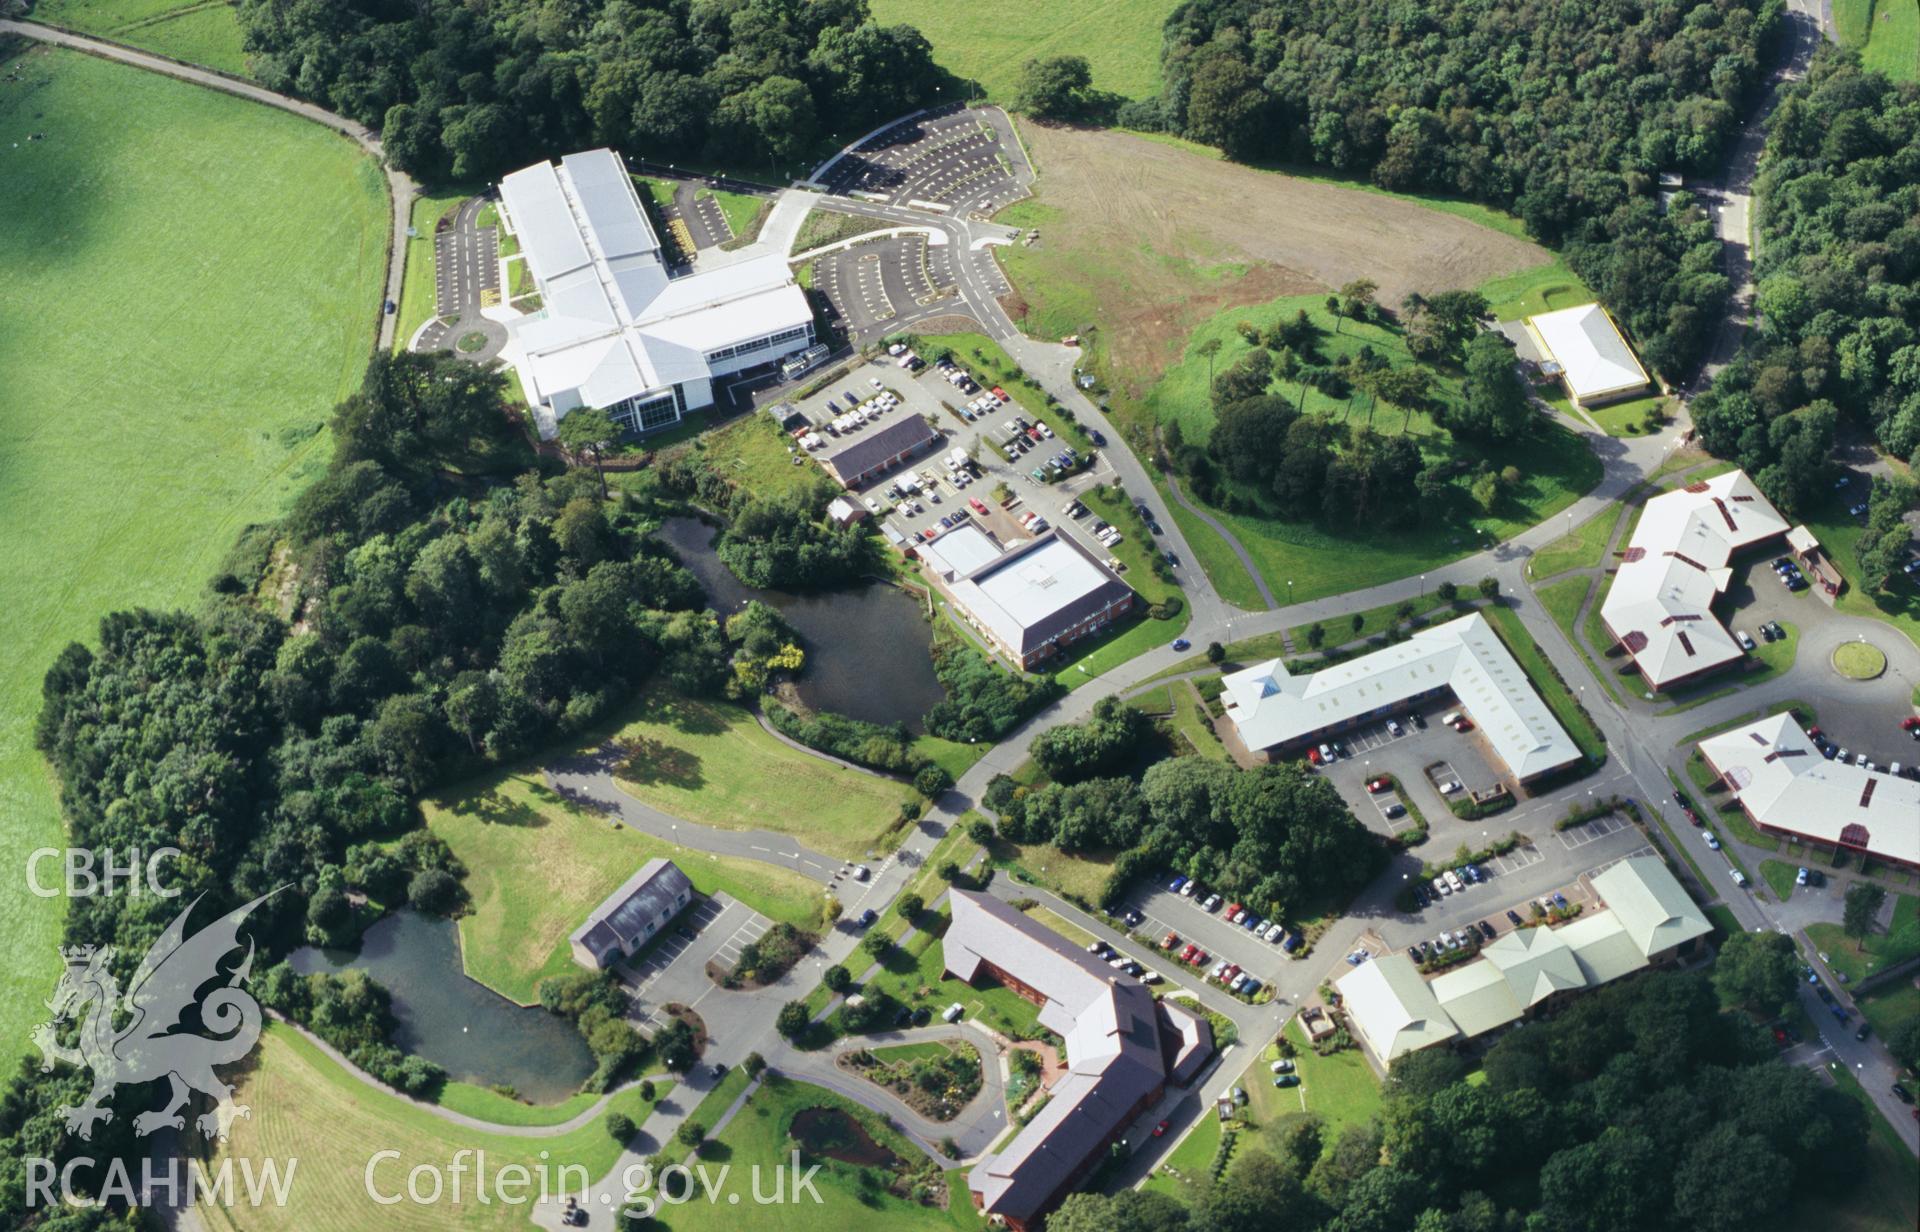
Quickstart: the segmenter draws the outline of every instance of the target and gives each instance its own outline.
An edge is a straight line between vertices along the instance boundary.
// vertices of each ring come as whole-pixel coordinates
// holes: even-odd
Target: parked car
[[[863,910],[858,920],[858,926],[863,929],[871,926],[878,918],[877,912],[871,908]]]
[[[1179,892],[1189,879],[1183,875],[1178,875],[1173,878],[1168,887],[1170,892]]]
[[[1276,1076],[1273,1080],[1273,1085],[1277,1088],[1289,1088],[1299,1085],[1300,1080],[1298,1075],[1289,1073]]]
[[[1402,734],[1403,729],[1397,720],[1391,718],[1387,720],[1386,726],[1390,736],[1397,737]]]
[[[1294,1071],[1294,1062],[1288,1059],[1281,1059],[1270,1063],[1270,1072],[1275,1074],[1290,1073]]]
[[[1523,924],[1522,918],[1513,909],[1508,909],[1505,914],[1510,923],[1517,928]]]
[[[1366,782],[1366,788],[1368,792],[1376,794],[1389,790],[1393,784],[1390,779],[1383,777],[1378,777]]]
[[[1221,904],[1221,897],[1217,894],[1211,894],[1202,904],[1202,909],[1207,912],[1211,913],[1219,908]]]
[[[1712,831],[1703,831],[1702,836],[1703,840],[1708,847],[1713,850],[1720,850],[1721,846],[1720,842]]]
[[[1171,950],[1176,946],[1181,944],[1181,939],[1176,932],[1169,931],[1162,940],[1161,947],[1167,950]]]

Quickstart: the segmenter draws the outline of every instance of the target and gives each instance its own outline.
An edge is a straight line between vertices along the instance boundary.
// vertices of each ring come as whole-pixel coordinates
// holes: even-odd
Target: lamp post
[[[1290,607],[1293,603],[1292,596],[1294,583],[1292,579],[1288,579],[1287,583],[1288,591],[1288,601]]]

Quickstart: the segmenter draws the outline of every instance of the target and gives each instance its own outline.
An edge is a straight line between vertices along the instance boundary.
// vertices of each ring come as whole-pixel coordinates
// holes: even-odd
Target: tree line
[[[1737,358],[1691,408],[1702,444],[1720,456],[1737,459],[1774,503],[1787,512],[1803,513],[1827,498],[1836,427],[1847,416],[1894,458],[1920,464],[1920,188],[1920,87],[1862,69],[1854,54],[1823,43],[1805,79],[1788,86],[1770,121],[1757,192],[1756,323]],[[1870,571],[1883,581],[1882,561]]]
[[[1159,761],[1134,777],[1075,777],[1073,782],[1025,786],[1003,775],[990,782],[982,802],[999,816],[999,834],[1017,843],[1051,843],[1067,851],[1120,850],[1108,889],[1115,892],[1134,876],[1183,873],[1269,917],[1284,918],[1318,903],[1344,903],[1374,875],[1385,857],[1378,841],[1359,823],[1331,783],[1290,761],[1242,770],[1207,758],[1181,757]],[[1113,734],[1114,724],[1097,718],[1089,726],[1096,734],[1079,736],[1092,753],[1082,765],[1106,769],[1118,759],[1099,747]]]
[[[1246,321],[1238,329],[1251,347],[1211,376],[1209,394],[1215,417],[1204,445],[1188,440],[1176,420],[1163,428],[1162,445],[1168,462],[1200,498],[1221,508],[1343,528],[1362,526],[1406,527],[1423,519],[1450,520],[1458,516],[1457,479],[1464,475],[1479,512],[1492,513],[1523,477],[1515,466],[1494,466],[1493,457],[1537,431],[1537,418],[1515,373],[1514,349],[1502,334],[1478,328],[1489,305],[1478,293],[1459,291],[1409,296],[1395,322],[1374,301],[1374,283],[1358,279],[1327,300],[1325,317],[1302,308],[1264,328]],[[1369,344],[1328,357],[1326,319],[1337,328],[1347,319],[1379,324],[1397,332],[1415,362],[1396,364]],[[1414,435],[1376,431],[1370,424],[1381,403],[1402,413],[1403,429],[1415,412],[1431,416],[1462,448],[1458,454],[1428,457]],[[1367,406],[1367,422],[1357,425],[1304,410],[1308,391]],[[1199,344],[1210,365],[1221,348],[1219,338]],[[1455,372],[1461,382],[1458,397],[1447,395],[1441,383]]]
[[[501,0],[478,6],[462,0],[240,0],[242,40],[255,76],[269,88],[309,98],[378,131],[392,163],[428,181],[493,179],[521,165],[573,150],[606,144],[648,160],[741,160],[761,164],[804,156],[831,134],[850,136],[926,103],[949,78],[934,65],[928,41],[912,26],[875,24],[864,0],[585,0],[564,4]]]

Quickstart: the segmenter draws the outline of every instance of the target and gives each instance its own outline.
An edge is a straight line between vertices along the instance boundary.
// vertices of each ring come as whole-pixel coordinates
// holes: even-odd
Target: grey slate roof
[[[998,899],[975,893],[952,891],[952,921],[943,939],[946,969],[956,977],[971,981],[987,963],[1045,996],[1039,1022],[1064,1037],[1069,1071],[1054,1086],[1051,1100],[1001,1152],[981,1158],[968,1177],[988,1212],[1026,1221],[1041,1211],[1064,1183],[1101,1148],[1141,1101],[1165,1082],[1161,1011],[1149,990]],[[1211,1051],[1210,1028],[1199,1020],[1196,1040],[1169,1040],[1176,1056],[1196,1045]],[[1166,1020],[1179,1033],[1177,1020]]]
[[[692,886],[686,875],[667,859],[655,858],[648,861],[625,883],[590,913],[586,921],[570,935],[570,942],[580,943],[597,956],[605,956],[615,944],[629,946],[649,935],[646,926],[649,921],[658,924],[677,910],[676,903],[682,894],[691,894]]]
[[[822,460],[843,482],[857,477],[897,455],[927,446],[940,440],[939,434],[919,415],[909,413],[873,431],[865,431],[840,439],[838,448],[825,454]]]

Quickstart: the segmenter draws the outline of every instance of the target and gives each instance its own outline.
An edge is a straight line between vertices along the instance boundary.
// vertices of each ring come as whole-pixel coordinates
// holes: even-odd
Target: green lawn
[[[728,242],[743,245],[757,236],[764,211],[770,211],[772,202],[769,198],[721,190],[701,190],[700,196],[710,197],[717,202],[735,238]]]
[[[1248,1092],[1252,1121],[1263,1129],[1272,1128],[1284,1116],[1308,1111],[1321,1117],[1335,1136],[1347,1124],[1362,1124],[1373,1117],[1381,1105],[1381,1085],[1361,1052],[1355,1047],[1322,1057],[1312,1051],[1296,1021],[1290,1021],[1284,1029],[1295,1046],[1295,1072],[1302,1078],[1299,1087],[1274,1088],[1268,1064],[1281,1056],[1272,1044],[1260,1049],[1240,1083]]]
[[[474,194],[470,186],[457,186],[424,190],[413,202],[410,211],[410,223],[416,233],[406,243],[404,274],[393,345],[395,351],[404,351],[417,330],[436,315],[436,292],[434,237],[438,221]]]
[[[1915,0],[1833,0],[1832,8],[1838,39],[1843,46],[1859,50],[1865,67],[1883,72],[1895,80],[1912,81],[1920,77],[1920,3]]]
[[[749,711],[734,705],[682,698],[657,688],[643,695],[613,739],[630,753],[627,761],[616,773],[623,791],[675,817],[725,829],[767,829],[787,834],[821,852],[851,860],[863,858],[896,842],[900,835],[887,833],[909,791],[905,785],[841,766],[791,748],[763,730]]]
[[[1559,626],[1585,662],[1600,686],[1618,701],[1612,671],[1594,660],[1575,633],[1579,610],[1593,586],[1591,577],[1570,577],[1535,588],[1535,593],[1543,607]]]
[[[856,1119],[871,1138],[914,1169],[928,1165],[927,1157],[880,1117],[833,1092],[770,1073],[709,1149],[708,1176],[717,1176],[722,1163],[731,1169],[723,1192],[739,1194],[742,1206],[750,1201],[749,1174],[757,1169],[768,1187],[773,1170],[790,1168],[790,1158],[797,1145],[789,1132],[796,1115],[809,1108],[834,1108]],[[774,1221],[785,1232],[919,1232],[923,1229],[978,1229],[983,1224],[966,1195],[964,1172],[945,1174],[951,1200],[945,1207],[915,1203],[869,1183],[868,1170],[805,1153],[806,1165],[823,1164],[812,1182],[822,1201],[789,1198]],[[739,1208],[722,1199],[710,1202],[701,1197],[677,1206],[663,1206],[661,1224],[680,1232],[700,1232],[711,1229],[735,1232],[747,1221]]]
[[[1191,1132],[1170,1152],[1144,1184],[1144,1188],[1161,1192],[1186,1201],[1195,1200],[1202,1193],[1199,1183],[1209,1177],[1211,1164],[1218,1150],[1225,1126],[1211,1106],[1203,1108]],[[1194,1178],[1193,1183],[1183,1178]]]
[[[1760,872],[1763,879],[1780,901],[1784,902],[1790,897],[1795,887],[1798,866],[1774,859],[1767,859],[1760,862]]]
[[[1495,319],[1505,322],[1596,301],[1596,297],[1564,262],[1557,256],[1552,262],[1491,280],[1477,289],[1488,300]]]
[[[1246,610],[1259,611],[1267,606],[1252,575],[1245,569],[1232,549],[1220,535],[1173,499],[1164,478],[1156,473],[1154,477],[1155,486],[1208,579],[1226,602]],[[1285,602],[1286,588],[1282,585],[1274,590],[1276,602]]]
[[[34,20],[100,36],[177,59],[245,77],[247,73],[235,5],[214,0],[39,0],[30,14]]]
[[[1331,649],[1353,641],[1384,633],[1404,622],[1399,610],[1403,604],[1397,602],[1380,605],[1351,614],[1345,614],[1320,621],[1324,639],[1321,647]],[[1426,617],[1429,623],[1441,623],[1455,615],[1453,606],[1430,593],[1423,600],[1405,601],[1412,610],[1410,618]],[[1313,647],[1309,632],[1313,622],[1292,627],[1289,631],[1296,653],[1305,653]],[[1354,624],[1355,615],[1361,620],[1358,629]],[[1465,615],[1464,609],[1456,614]]]
[[[622,1148],[605,1129],[605,1114],[560,1136],[531,1138],[479,1132],[453,1124],[397,1096],[368,1087],[290,1029],[270,1025],[250,1068],[238,1080],[238,1099],[253,1109],[218,1152],[244,1165],[276,1160],[286,1176],[288,1160],[297,1159],[285,1203],[202,1203],[200,1212],[213,1232],[353,1232],[375,1227],[399,1229],[524,1229],[529,1207],[477,1201],[470,1183],[457,1203],[451,1196],[434,1205],[380,1206],[368,1192],[369,1159],[380,1149],[399,1153],[374,1165],[373,1189],[381,1194],[405,1193],[407,1169],[416,1164],[445,1164],[458,1150],[484,1150],[490,1170],[518,1164],[537,1177],[541,1168],[575,1167],[596,1181],[614,1165]],[[614,1097],[609,1107],[642,1122],[652,1107],[632,1088]],[[578,1184],[578,1170],[569,1173],[571,1183]]]
[[[1611,435],[1618,437],[1642,435],[1644,423],[1649,412],[1659,408],[1670,415],[1670,401],[1666,396],[1657,394],[1624,400],[1595,408],[1588,408],[1587,413]]]
[[[1232,759],[1221,741],[1210,728],[1203,704],[1193,689],[1184,683],[1173,687],[1176,708],[1174,718],[1174,730],[1187,741],[1198,755],[1212,760],[1228,761]]]
[[[1610,506],[1602,512],[1573,528],[1570,533],[1555,540],[1535,552],[1530,563],[1531,574],[1537,581],[1573,569],[1598,567],[1605,562],[1607,546],[1618,519],[1618,508]]]
[[[20,79],[0,93],[0,141],[7,206],[0,209],[0,373],[0,417],[7,439],[0,521],[13,532],[0,559],[0,638],[0,865],[20,869],[31,849],[62,844],[50,777],[31,740],[43,673],[66,642],[93,637],[100,617],[115,609],[193,604],[244,526],[277,517],[329,456],[323,424],[333,404],[357,386],[375,334],[389,213],[379,170],[343,138],[283,112],[78,53],[36,47],[7,62]],[[61,905],[23,892],[0,896],[0,932],[14,957],[0,978],[0,1052],[22,1046],[56,972]]]
[[[814,208],[803,220],[795,236],[791,252],[800,253],[876,231],[890,228],[893,224],[887,220],[845,213],[827,208]]]
[[[1854,981],[1920,953],[1920,896],[1890,892],[1894,905],[1891,923],[1886,931],[1873,933],[1866,938],[1863,954],[1854,939],[1845,935],[1838,924],[1818,923],[1807,926],[1806,933],[1820,951],[1826,953],[1833,971],[1846,973]]]
[[[1583,753],[1596,765],[1607,758],[1605,742],[1590,720],[1581,710],[1573,695],[1559,679],[1516,613],[1499,603],[1483,608],[1483,613],[1498,632],[1543,699]]]
[[[690,851],[626,826],[616,828],[607,818],[558,797],[533,773],[502,772],[423,803],[428,825],[465,864],[472,909],[459,920],[464,968],[470,976],[517,1002],[533,1002],[541,979],[573,969],[566,936],[601,902],[649,858],[672,857],[702,893],[726,892],[762,914],[803,927],[817,927],[820,890],[814,882],[782,866]]]
[[[1064,937],[1075,945],[1083,948],[1095,939],[1092,934],[1046,907],[1037,905],[1026,910],[1028,916]]]
[[[1097,904],[1112,868],[1113,853],[1089,852],[1068,853],[1053,844],[1037,843],[1017,845],[1002,841],[993,852],[996,862],[1021,873],[1027,881],[1044,885],[1065,896]]]
[[[1094,87],[1135,99],[1156,95],[1161,82],[1159,67],[1163,25],[1177,0],[1055,0],[1043,5],[1016,0],[973,0],[963,5],[925,0],[876,0],[870,6],[875,20],[884,25],[906,23],[917,27],[932,43],[936,63],[977,86],[997,102],[1012,103],[1023,63],[1031,59],[1071,54],[1085,57],[1091,65]]]

